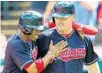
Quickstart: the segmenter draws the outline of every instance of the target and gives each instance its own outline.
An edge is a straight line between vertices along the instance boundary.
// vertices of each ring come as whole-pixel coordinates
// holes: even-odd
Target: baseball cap
[[[53,17],[65,18],[70,16],[75,13],[75,8],[73,2],[69,1],[59,1],[61,2],[57,2],[54,6],[52,18]]]

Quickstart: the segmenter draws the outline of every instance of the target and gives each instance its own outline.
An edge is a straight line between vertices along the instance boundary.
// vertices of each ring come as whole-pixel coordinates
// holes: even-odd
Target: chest
[[[68,38],[64,38],[58,37],[60,38],[57,37],[52,37],[52,39],[54,43],[55,44],[62,40],[66,41],[68,45],[67,50],[66,50],[60,54],[61,55],[57,58],[63,61],[67,62],[71,60],[84,58],[86,54],[86,51],[85,44],[82,38],[79,37],[81,36],[73,35],[72,36]],[[55,39],[56,38],[56,41]]]
[[[29,43],[29,51],[30,59],[31,57],[34,61],[37,57],[38,53],[38,46],[33,43]]]

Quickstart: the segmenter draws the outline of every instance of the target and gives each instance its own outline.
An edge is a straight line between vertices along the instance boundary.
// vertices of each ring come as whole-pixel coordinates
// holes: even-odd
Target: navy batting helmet
[[[67,1],[63,2],[65,1],[62,1],[58,2],[54,5],[53,14],[52,16],[55,17],[64,17],[64,18],[68,17],[73,14],[75,13],[75,8],[73,4],[73,2],[69,1]]]
[[[31,11],[26,11],[21,14],[20,16],[19,23],[19,27],[24,30],[25,30],[24,33],[24,34],[28,35],[32,34],[32,31],[35,30],[42,30],[40,31],[45,30],[45,26],[43,24],[43,19],[42,15],[38,12],[30,10]]]

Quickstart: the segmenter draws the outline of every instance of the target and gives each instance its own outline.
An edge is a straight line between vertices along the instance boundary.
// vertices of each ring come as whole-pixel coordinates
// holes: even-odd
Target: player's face
[[[27,38],[25,39],[29,41],[33,40],[33,41],[37,39],[41,31],[37,30],[33,30],[32,34],[31,35],[27,35],[23,34],[23,38]]]
[[[73,15],[70,16],[66,18],[59,18],[55,17],[56,28],[57,27],[59,29],[63,29],[67,28],[68,30],[68,27],[73,26],[71,25],[73,20],[74,20]]]
[[[33,30],[33,33],[29,36],[31,40],[35,40],[39,38],[38,37],[41,31],[39,30]]]

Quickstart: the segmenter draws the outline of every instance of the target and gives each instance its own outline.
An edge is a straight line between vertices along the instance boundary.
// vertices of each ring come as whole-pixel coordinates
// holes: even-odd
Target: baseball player
[[[41,24],[43,24],[43,19],[41,14],[35,11],[26,11],[22,13],[20,17],[19,24],[20,32],[18,34],[14,34],[13,37],[12,35],[8,41],[5,54],[4,64],[4,68],[3,73],[40,73],[54,58],[60,55],[60,53],[64,51],[66,49],[62,49],[68,45],[63,41],[60,42],[55,45],[54,46],[52,41],[50,44],[49,49],[46,55],[42,58],[39,58],[38,60],[38,54],[39,56],[38,51],[39,51],[38,46],[36,40],[38,37],[38,36],[42,30],[45,30],[45,27]]]
[[[89,73],[100,73],[99,67],[97,62],[99,59],[98,55],[94,52],[92,43],[89,38],[88,38],[83,35],[79,35],[81,34],[77,31],[73,29],[72,24],[73,19],[74,21],[75,14],[75,10],[74,5],[70,2],[57,2],[54,6],[54,12],[52,16],[53,20],[55,23],[56,27],[52,29],[50,29],[41,33],[38,40],[39,44],[38,43],[40,50],[39,55],[41,52],[45,53],[41,55],[42,57],[47,54],[49,44],[51,40],[52,40],[54,44],[55,44],[61,41],[62,40],[66,41],[68,44],[67,50],[66,50],[59,55],[61,56],[56,57],[53,61],[53,62],[48,65],[41,73],[82,73],[83,69],[83,65],[84,63],[87,67]]]

